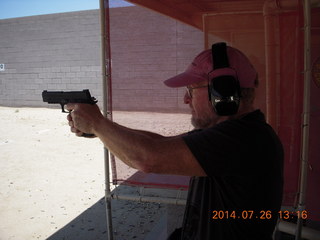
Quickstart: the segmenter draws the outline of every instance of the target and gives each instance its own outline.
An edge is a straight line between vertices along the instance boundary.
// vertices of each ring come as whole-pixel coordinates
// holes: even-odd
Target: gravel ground
[[[99,139],[91,139],[79,138],[70,133],[65,114],[58,109],[32,108],[18,108],[0,107],[0,169],[0,240],[20,240],[43,239],[57,240],[63,239],[92,240],[107,239],[104,197],[105,182],[103,156],[103,148]],[[150,239],[150,234],[165,213],[166,209],[164,205],[156,203],[144,203],[120,200],[112,200],[113,230],[115,239]],[[176,114],[133,112],[114,112],[114,121],[129,127],[153,131],[165,135],[175,135],[192,129],[189,122],[189,114]],[[117,169],[125,175],[132,171],[125,166]],[[121,187],[129,193],[136,190],[131,188]]]

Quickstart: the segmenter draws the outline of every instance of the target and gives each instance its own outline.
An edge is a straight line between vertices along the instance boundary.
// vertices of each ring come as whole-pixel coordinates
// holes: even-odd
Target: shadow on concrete
[[[117,200],[112,200],[112,210],[113,232],[113,236],[115,240],[125,240],[129,239],[146,240],[163,240],[167,239],[167,207],[156,203],[141,203],[133,201]],[[99,201],[82,213],[72,221],[49,237],[46,240],[108,240],[106,216],[105,200],[103,196]]]
[[[142,202],[127,200],[114,199],[111,201],[112,209],[112,215],[113,233],[114,239],[121,240],[133,239],[142,240],[162,240],[167,239],[168,231],[170,232],[176,228],[181,226],[184,209],[184,206],[180,206],[151,202]],[[47,240],[107,240],[108,235],[107,230],[105,198],[103,197],[89,208],[82,213],[69,223],[47,238]],[[179,178],[167,175],[162,176],[156,175],[144,175],[140,173],[136,173],[127,180],[127,182],[136,185],[141,185],[146,186],[151,183],[170,188],[154,189],[152,188],[144,189],[143,192],[151,196],[176,198],[178,189],[184,189],[184,194],[180,194],[182,198],[186,198],[186,189],[189,179],[185,178]],[[141,196],[140,187],[121,184],[111,193],[115,194],[124,194],[132,196]]]
[[[106,215],[105,201],[103,197],[96,203],[81,214],[67,225],[60,229],[54,234],[47,238],[47,240],[107,240]]]

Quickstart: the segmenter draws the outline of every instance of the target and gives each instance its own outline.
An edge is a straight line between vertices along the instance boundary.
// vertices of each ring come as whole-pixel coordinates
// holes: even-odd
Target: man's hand
[[[104,119],[104,118],[99,108],[96,104],[92,105],[90,104],[86,104],[70,103],[66,105],[67,110],[70,112],[67,117],[68,122],[69,120],[69,125],[71,128],[71,132],[75,133],[78,136],[82,136],[84,132],[85,133],[90,133],[95,134],[95,125],[100,121]]]

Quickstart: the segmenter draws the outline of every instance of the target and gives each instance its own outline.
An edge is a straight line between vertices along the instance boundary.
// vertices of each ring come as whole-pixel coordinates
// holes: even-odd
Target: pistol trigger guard
[[[64,107],[66,103],[67,104],[69,102],[64,99],[62,99],[62,101],[60,103],[62,110],[62,112],[67,113],[69,113],[69,111],[65,111]]]
[[[65,112],[64,105],[66,104],[62,104],[61,102],[60,106],[61,105],[62,112],[66,113],[70,113],[66,111]]]
[[[95,97],[91,97],[91,103],[92,105],[97,103],[98,101],[98,99],[97,101]]]

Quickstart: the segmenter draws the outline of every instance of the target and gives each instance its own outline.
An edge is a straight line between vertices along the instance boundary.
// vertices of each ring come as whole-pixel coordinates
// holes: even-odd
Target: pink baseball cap
[[[252,88],[256,87],[257,72],[252,65],[247,57],[239,50],[229,46],[227,46],[227,52],[230,68],[219,68],[213,71],[212,57],[212,53],[211,49],[203,51],[198,55],[184,72],[166,80],[164,82],[166,85],[173,88],[186,86],[200,82],[209,79],[209,74],[211,79],[218,76],[225,75],[230,75],[237,76],[240,83],[240,88]]]

